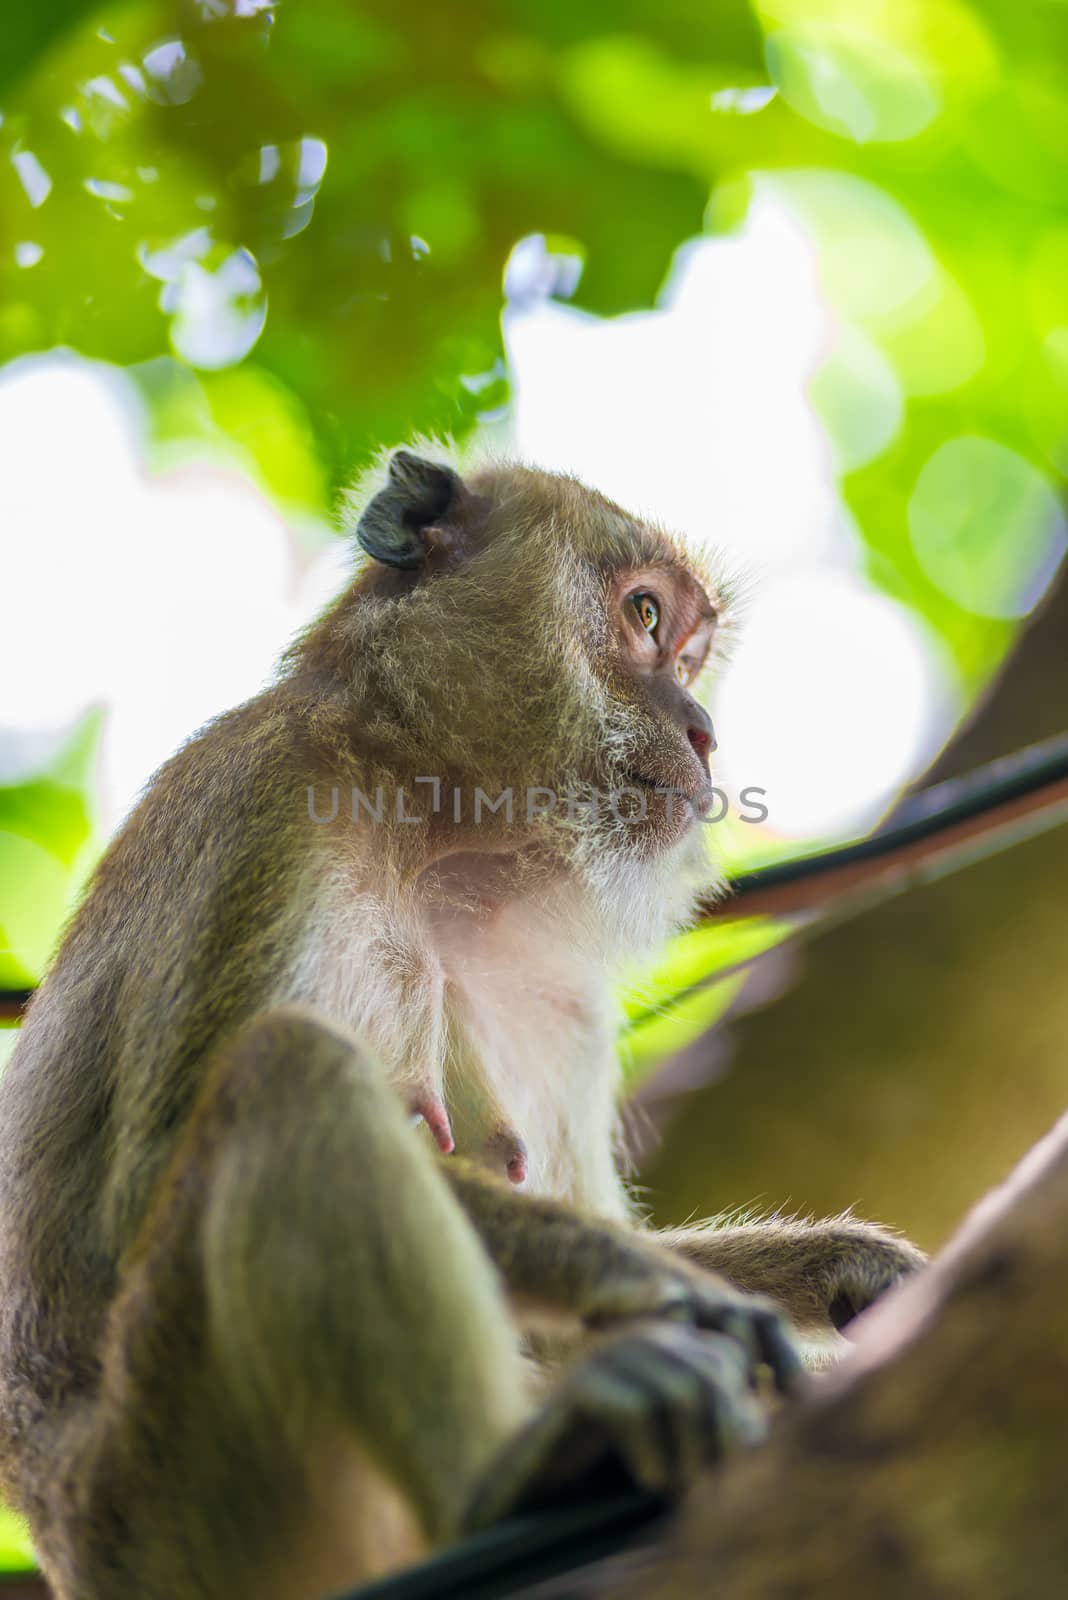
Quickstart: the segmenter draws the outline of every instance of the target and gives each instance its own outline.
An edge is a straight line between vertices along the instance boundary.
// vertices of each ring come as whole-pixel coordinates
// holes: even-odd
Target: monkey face
[[[689,690],[708,660],[718,617],[705,591],[692,572],[665,551],[665,560],[613,573],[607,589],[607,603],[611,649],[609,653],[609,689],[629,711],[633,726],[633,743],[621,776],[648,799],[650,843],[672,843],[701,812],[711,779],[709,760],[716,747],[711,719]]]

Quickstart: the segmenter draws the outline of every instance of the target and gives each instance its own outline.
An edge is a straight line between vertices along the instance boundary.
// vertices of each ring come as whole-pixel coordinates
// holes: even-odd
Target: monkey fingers
[[[735,1341],[746,1352],[751,1366],[763,1365],[771,1370],[777,1389],[784,1394],[797,1393],[804,1381],[804,1365],[801,1353],[788,1323],[779,1310],[769,1301],[754,1295],[740,1295],[722,1287],[710,1276],[707,1284],[695,1284],[691,1313],[696,1328],[712,1333],[720,1333]]]
[[[599,1287],[594,1302],[585,1309],[585,1319],[590,1326],[606,1325],[642,1315],[688,1324],[708,1333],[721,1333],[735,1342],[745,1354],[751,1370],[764,1365],[771,1371],[777,1389],[784,1394],[796,1393],[803,1380],[803,1360],[786,1318],[771,1301],[757,1295],[740,1292],[710,1272],[679,1269],[674,1262],[663,1274],[629,1276],[622,1272]]]
[[[542,1409],[505,1448],[478,1489],[466,1519],[469,1529],[480,1528],[511,1514],[544,1506],[577,1493],[634,1486],[674,1499],[687,1490],[703,1468],[734,1448],[759,1442],[767,1429],[763,1411],[750,1389],[748,1360],[740,1344],[723,1335],[702,1333],[679,1323],[648,1321],[609,1336],[561,1381]]]

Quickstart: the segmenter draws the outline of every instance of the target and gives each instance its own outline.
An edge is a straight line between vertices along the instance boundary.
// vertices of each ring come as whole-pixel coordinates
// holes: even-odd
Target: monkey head
[[[375,493],[359,502],[355,536],[366,558],[352,587],[297,648],[305,667],[328,659],[366,713],[361,720],[367,751],[394,780],[439,777],[444,795],[464,791],[461,810],[443,803],[440,827],[471,825],[471,795],[512,793],[509,818],[483,811],[483,847],[501,849],[522,837],[535,837],[577,859],[621,858],[648,862],[681,849],[691,862],[707,860],[707,831],[695,826],[711,784],[712,724],[692,688],[717,644],[721,624],[719,596],[674,539],[571,478],[511,464],[484,465],[462,478],[450,464],[404,450],[394,453]]]

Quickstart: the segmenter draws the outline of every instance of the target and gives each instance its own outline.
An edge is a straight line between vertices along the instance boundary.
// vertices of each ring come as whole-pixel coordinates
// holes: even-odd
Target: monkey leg
[[[668,1498],[677,1497],[694,1482],[703,1468],[737,1446],[756,1443],[765,1436],[768,1415],[753,1390],[749,1360],[740,1342],[673,1321],[640,1319],[597,1340],[592,1351],[565,1373],[539,1410],[499,1456],[476,1491],[467,1522],[474,1530],[505,1516],[559,1502],[574,1504],[576,1494],[635,1485]]]
[[[801,1334],[834,1345],[837,1332],[893,1285],[923,1266],[926,1257],[910,1242],[878,1226],[846,1217],[817,1222],[777,1219],[732,1226],[707,1225],[658,1231],[651,1237],[686,1260],[719,1273],[738,1288],[765,1296],[783,1309]]]
[[[409,1557],[455,1533],[477,1477],[528,1412],[518,1340],[493,1268],[436,1165],[413,1136],[398,1105],[352,1041],[296,1008],[283,1008],[254,1021],[215,1061],[123,1275],[107,1326],[99,1388],[65,1427],[54,1451],[54,1486],[34,1532],[61,1600],[216,1600],[226,1596],[301,1600],[338,1590],[406,1557],[393,1547],[367,1549],[393,1524]]]
[[[799,1356],[779,1311],[761,1297],[743,1294],[715,1275],[695,1269],[626,1227],[590,1218],[550,1199],[524,1195],[476,1165],[456,1158],[444,1164],[446,1178],[507,1285],[516,1309],[555,1310],[571,1316],[572,1328],[527,1329],[527,1350],[537,1364],[559,1378],[528,1423],[506,1443],[477,1488],[465,1523],[469,1528],[580,1493],[630,1483],[672,1498],[684,1492],[705,1464],[764,1435],[768,1414],[754,1379],[765,1366],[782,1392],[793,1392],[801,1370]]]

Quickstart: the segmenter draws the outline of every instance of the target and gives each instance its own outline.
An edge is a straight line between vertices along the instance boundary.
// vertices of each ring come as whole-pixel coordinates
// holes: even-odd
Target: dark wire
[[[336,1600],[502,1600],[609,1556],[641,1540],[667,1512],[664,1499],[636,1488],[588,1499],[577,1505],[536,1512],[502,1522],[445,1550],[419,1566],[341,1596]]]
[[[818,877],[846,866],[892,857],[908,846],[929,840],[1068,779],[1068,732],[1006,756],[964,775],[922,790],[898,804],[890,821],[863,840],[740,874],[734,880],[730,907],[756,893]]]

